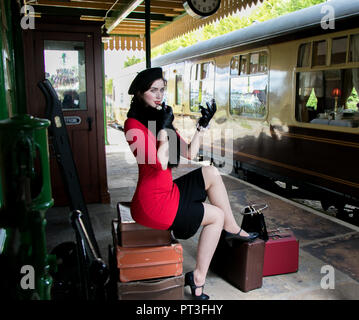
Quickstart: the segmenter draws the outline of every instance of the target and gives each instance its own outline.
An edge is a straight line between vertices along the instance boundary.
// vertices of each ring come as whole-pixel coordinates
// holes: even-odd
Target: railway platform
[[[221,278],[210,270],[208,274],[205,289],[211,300],[348,300],[359,300],[359,228],[298,203],[285,199],[233,177],[222,174],[227,190],[235,217],[240,224],[242,217],[239,209],[250,203],[262,204],[266,203],[269,207],[264,212],[268,229],[283,228],[291,228],[299,242],[299,270],[295,273],[264,277],[262,287],[245,293],[236,288]],[[111,226],[111,220],[116,218],[116,205],[118,201],[130,201],[135,190],[137,179],[137,164],[125,140],[123,132],[108,126],[108,134],[109,144],[106,148],[108,181],[108,185],[111,196],[111,204],[87,204],[96,238],[104,260],[108,261],[108,245],[112,243]],[[47,212],[47,243],[49,251],[58,244],[65,241],[74,241],[74,235],[69,222],[68,207],[54,207]],[[184,250],[183,272],[187,272],[193,269],[195,265],[196,249],[199,232],[193,238],[186,240],[180,240]],[[191,163],[172,170],[175,178],[203,164],[197,163]],[[328,271],[327,266],[332,269],[334,288],[326,288],[325,284]],[[185,299],[190,299],[190,289],[185,287]]]

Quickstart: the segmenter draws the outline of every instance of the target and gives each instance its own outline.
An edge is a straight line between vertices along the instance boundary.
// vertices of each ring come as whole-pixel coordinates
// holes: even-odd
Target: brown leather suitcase
[[[223,231],[211,263],[211,269],[230,283],[244,292],[247,292],[254,289],[259,288],[262,286],[265,243],[262,239],[257,239],[252,242],[243,242],[235,240],[230,244],[224,240],[224,234]]]
[[[124,283],[120,282],[117,283],[118,289],[118,300],[183,300],[184,296],[184,274],[174,277],[169,277],[161,279],[157,279],[137,281]]]
[[[140,247],[127,248],[118,245],[116,231],[116,223],[114,220],[112,225],[114,245],[116,249],[116,253],[117,267],[119,271],[119,278],[121,282],[125,282],[174,276],[178,276],[182,274],[183,266],[183,249],[181,244],[174,240],[170,245],[164,246]]]
[[[156,279],[144,280],[128,282],[119,282],[118,275],[117,263],[115,255],[115,251],[113,247],[109,245],[109,254],[110,280],[108,286],[108,294],[109,300],[184,300],[184,275],[182,274],[178,276]]]
[[[117,231],[117,236],[119,241],[119,245],[123,247],[137,247],[154,246],[171,245],[171,232],[168,230],[159,230],[146,227],[139,224],[134,221],[131,216],[130,211],[131,202],[118,202],[117,205],[118,218]]]

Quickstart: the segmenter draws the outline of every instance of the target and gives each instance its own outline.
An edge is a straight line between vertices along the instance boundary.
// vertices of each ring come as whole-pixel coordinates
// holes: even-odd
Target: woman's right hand
[[[173,112],[172,107],[168,106],[163,102],[162,104],[161,117],[162,115],[161,122],[161,129],[170,128],[172,127],[172,123],[174,120],[174,116]]]

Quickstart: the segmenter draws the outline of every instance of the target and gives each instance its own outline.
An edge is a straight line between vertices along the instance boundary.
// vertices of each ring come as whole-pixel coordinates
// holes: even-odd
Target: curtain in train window
[[[199,89],[199,80],[197,80],[197,76],[198,64],[194,64],[196,65],[192,65],[191,69],[190,88],[190,110],[193,111],[198,111],[199,99],[200,92]]]
[[[352,35],[350,38],[350,62],[359,62],[359,34],[355,34],[357,35]]]
[[[162,68],[163,70],[162,74],[163,78],[167,81],[167,86],[168,84],[169,79],[170,75],[170,72],[167,66]],[[168,90],[165,90],[164,92],[163,101],[168,102]]]
[[[359,34],[355,34],[357,35],[352,35],[350,38],[350,61],[353,62],[359,62]],[[358,98],[359,90],[359,69],[355,67],[352,71],[353,77],[353,85]]]
[[[326,65],[327,49],[327,41],[323,40],[324,41],[314,41],[313,44],[312,62],[312,66],[319,66]]]
[[[175,95],[175,103],[176,105],[180,105],[182,104],[183,86],[182,74],[176,74],[175,79],[176,90]]]
[[[334,38],[332,41],[331,64],[335,64],[346,63],[347,42],[348,37],[342,37],[338,38]]]
[[[231,59],[230,68],[230,74],[233,75],[238,75],[239,73],[239,56],[236,56]]]
[[[298,59],[297,66],[300,67],[309,67],[310,65],[310,55],[311,43],[303,43],[305,44],[301,44],[298,51]]]
[[[206,63],[201,64],[201,78],[200,85],[201,95],[200,104],[205,107],[206,103],[206,102],[210,102],[214,97],[214,64],[210,62]]]

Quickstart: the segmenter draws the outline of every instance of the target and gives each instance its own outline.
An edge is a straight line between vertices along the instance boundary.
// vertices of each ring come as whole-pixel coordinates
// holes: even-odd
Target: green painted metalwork
[[[0,212],[0,240],[1,248],[0,255],[2,268],[9,268],[0,274],[0,281],[5,281],[1,277],[6,277],[9,293],[15,299],[38,299],[49,300],[52,281],[50,274],[50,266],[54,264],[54,257],[47,255],[45,230],[46,222],[45,213],[53,204],[51,189],[47,133],[47,129],[50,124],[48,120],[40,119],[27,115],[19,115],[9,119],[0,121],[0,170],[2,190],[3,205]],[[34,271],[34,286],[31,288],[31,280],[29,277],[30,287],[25,287],[20,279],[32,275],[22,274],[23,266],[30,266]]]

